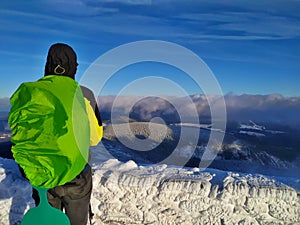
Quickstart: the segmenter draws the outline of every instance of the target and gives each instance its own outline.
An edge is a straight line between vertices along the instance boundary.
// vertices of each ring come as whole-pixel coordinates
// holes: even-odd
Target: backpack
[[[47,188],[52,188],[66,183],[74,179],[83,169],[88,161],[90,138],[90,130],[88,116],[86,110],[86,104],[82,92],[78,83],[69,77],[63,76],[50,75],[44,77],[37,81],[22,83],[10,99],[11,104],[11,108],[8,119],[12,132],[11,142],[13,143],[12,150],[13,156],[15,160],[24,171],[25,175],[33,186]]]

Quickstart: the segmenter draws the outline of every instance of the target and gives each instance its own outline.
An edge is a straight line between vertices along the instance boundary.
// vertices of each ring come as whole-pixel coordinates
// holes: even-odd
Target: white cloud
[[[254,120],[252,121],[273,122],[291,125],[295,126],[300,124],[300,97],[284,97],[278,94],[264,95],[231,95],[225,95],[225,100],[228,120],[245,121]],[[188,114],[189,109],[195,106],[200,117],[210,117],[210,106],[209,106],[205,95],[192,95],[194,96],[178,97],[165,96],[161,99],[159,96],[155,97],[145,98],[140,101],[136,101],[141,97],[133,96],[117,96],[122,99],[117,106],[119,112],[127,112],[132,110],[139,119],[148,120],[152,118],[152,116],[160,116],[166,119],[178,119],[177,115],[178,111]],[[115,97],[116,96],[102,96],[100,99],[100,107],[102,111],[109,112],[111,111],[112,103]],[[222,101],[219,101],[219,96],[209,96],[213,105],[214,109],[221,107]],[[175,105],[180,106],[181,109],[177,109],[169,103],[175,103]],[[129,105],[134,105],[133,109],[128,108]],[[193,101],[186,101],[188,97]],[[136,105],[131,103],[136,102]]]
[[[170,38],[180,40],[202,41],[215,39],[222,40],[270,40],[296,38],[300,36],[300,20],[286,13],[282,14],[278,5],[282,5],[283,10],[288,11],[291,7],[286,7],[279,1],[275,2],[270,8],[275,8],[272,12],[262,9],[267,3],[256,4],[240,3],[236,1],[225,1],[228,3],[219,5],[214,1],[208,2],[186,1],[188,2],[175,1],[171,3],[167,1],[137,0],[100,0],[96,1],[86,0],[76,0],[71,2],[59,0],[53,0],[43,3],[44,7],[52,10],[46,13],[30,13],[21,11],[0,9],[1,14],[9,16],[18,17],[26,22],[18,23],[14,23],[8,26],[1,26],[7,31],[16,30],[20,30],[29,32],[40,31],[44,33],[48,32],[56,35],[84,37],[83,33],[86,31],[93,32],[106,32],[121,35],[128,35],[139,37],[159,39],[164,38]],[[44,24],[55,24],[62,25],[62,29],[54,28],[48,25],[44,27]],[[144,6],[134,10],[123,6],[127,4],[133,7],[137,5]],[[211,11],[205,8],[208,6],[213,9]],[[27,20],[34,21],[30,23],[26,23]],[[75,32],[68,32],[74,29]],[[230,6],[232,11],[228,11]],[[81,34],[77,30],[83,31]]]
[[[268,40],[283,39],[296,38],[300,36],[300,20],[295,19],[287,16],[275,15],[263,12],[230,12],[222,11],[217,14],[215,13],[184,13],[175,17],[179,19],[187,20],[187,23],[197,25],[201,24],[205,28],[202,33],[198,33],[185,34],[193,38],[207,38],[235,40]],[[213,30],[214,34],[211,33]]]
[[[99,0],[96,2],[103,3],[119,3],[131,5],[151,5],[153,1],[154,0]]]
[[[9,98],[0,98],[0,113],[1,111],[6,112],[8,112],[10,108],[10,103]]]

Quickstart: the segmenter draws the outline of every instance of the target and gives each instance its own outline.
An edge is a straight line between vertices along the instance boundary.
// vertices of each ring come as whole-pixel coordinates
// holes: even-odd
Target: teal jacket
[[[50,188],[64,184],[75,178],[84,168],[88,160],[90,133],[89,122],[83,95],[77,82],[70,78],[65,76],[49,75],[35,82],[29,82],[21,84],[11,98],[11,109],[8,121],[12,131],[12,136],[11,140],[13,144],[12,151],[14,159],[18,163],[33,186],[39,187]]]

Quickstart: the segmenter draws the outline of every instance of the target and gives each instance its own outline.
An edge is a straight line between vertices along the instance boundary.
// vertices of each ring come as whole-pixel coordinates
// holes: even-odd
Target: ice
[[[101,163],[93,165],[94,172],[93,179],[94,184],[91,202],[94,214],[93,224],[127,224],[163,224],[189,224],[295,224],[300,223],[300,200],[296,190],[272,178],[257,174],[247,174],[228,172],[208,169],[200,172],[199,168],[183,168],[164,165],[138,165],[133,161],[121,162],[116,159],[111,159]],[[19,224],[23,215],[33,204],[30,184],[22,178],[14,161],[0,158],[0,225]]]
[[[296,191],[290,187],[279,182],[261,175],[241,174],[229,172],[222,181],[217,184],[216,181],[220,175],[223,176],[224,172],[213,171],[213,173],[207,172],[199,172],[199,168],[180,168],[163,165],[144,166],[130,167],[132,170],[116,170],[116,167],[103,171],[96,171],[98,175],[102,174],[106,177],[94,188],[101,191],[101,196],[94,190],[94,204],[101,205],[97,213],[102,223],[107,224],[269,224],[295,224],[300,221],[299,214],[300,201]],[[276,211],[282,213],[283,215],[276,214]],[[113,192],[110,187],[114,187]],[[108,161],[107,164],[113,164]],[[124,167],[127,168],[126,162]],[[117,168],[121,168],[119,164]]]

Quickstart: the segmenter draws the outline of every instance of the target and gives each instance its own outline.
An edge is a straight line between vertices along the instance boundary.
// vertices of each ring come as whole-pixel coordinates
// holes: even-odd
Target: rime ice
[[[154,165],[140,166],[132,161],[123,163],[115,159],[110,159],[101,164],[95,164],[93,167],[95,171],[93,178],[94,182],[94,187],[92,195],[92,206],[95,214],[94,218],[95,224],[226,224],[296,224],[300,222],[300,201],[296,191],[290,187],[273,179],[261,175],[241,174],[208,169],[207,172],[201,172],[196,168],[182,168],[163,165]],[[21,177],[14,161],[0,158],[0,225],[19,224],[23,214],[33,205],[30,184]]]

